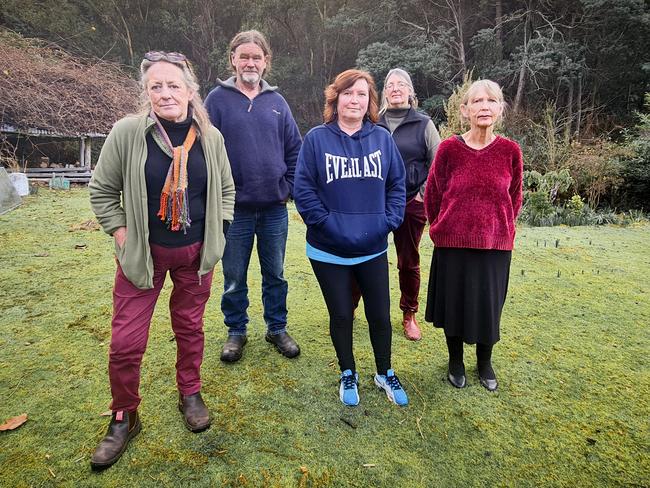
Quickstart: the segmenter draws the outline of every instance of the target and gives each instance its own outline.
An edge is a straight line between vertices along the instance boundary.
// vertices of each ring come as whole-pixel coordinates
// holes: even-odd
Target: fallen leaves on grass
[[[19,427],[24,424],[27,420],[27,415],[25,412],[24,414],[8,419],[4,424],[0,425],[0,431],[4,431],[13,430]]]
[[[74,224],[69,228],[69,232],[78,231],[95,231],[101,229],[97,221],[92,219],[80,223]]]
[[[309,476],[309,471],[307,467],[305,466],[300,466],[301,478],[299,482],[299,487],[302,488],[307,486],[307,484]]]

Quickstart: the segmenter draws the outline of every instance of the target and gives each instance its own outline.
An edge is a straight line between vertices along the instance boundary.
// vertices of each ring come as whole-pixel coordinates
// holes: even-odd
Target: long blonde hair
[[[164,58],[157,61],[150,61],[144,58],[140,66],[140,83],[141,89],[139,114],[145,115],[150,113],[152,109],[152,105],[147,92],[147,84],[148,80],[147,73],[150,67],[155,63],[164,62],[171,64],[181,69],[183,75],[183,79],[186,84],[194,93],[192,98],[189,102],[189,106],[193,117],[197,121],[200,133],[206,133],[209,129],[211,125],[209,117],[199,93],[200,87],[197,79],[188,60],[176,62]]]

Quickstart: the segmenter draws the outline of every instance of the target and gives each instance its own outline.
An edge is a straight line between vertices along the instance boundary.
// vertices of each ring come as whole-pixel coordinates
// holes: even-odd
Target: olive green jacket
[[[147,157],[146,136],[155,123],[149,116],[126,116],[114,125],[105,142],[89,185],[91,207],[104,231],[110,235],[122,226],[127,228],[126,242],[122,248],[115,245],[116,256],[125,275],[132,284],[141,289],[153,289],[153,262],[149,245],[147,194],[145,175],[145,164]],[[198,274],[199,279],[211,270],[222,256],[225,244],[223,220],[232,221],[234,212],[235,188],[222,134],[213,126],[199,137],[205,156],[207,168],[207,186],[204,239]]]

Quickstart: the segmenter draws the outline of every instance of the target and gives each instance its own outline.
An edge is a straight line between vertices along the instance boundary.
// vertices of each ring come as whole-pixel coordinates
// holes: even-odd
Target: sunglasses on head
[[[187,62],[187,59],[185,55],[181,53],[175,52],[153,51],[145,53],[144,58],[147,60],[152,62],[163,61],[173,62],[174,63]]]
[[[166,61],[172,63],[183,63],[188,69],[191,74],[194,75],[194,71],[191,64],[184,54],[177,52],[153,51],[149,51],[144,55],[144,59],[150,62]]]

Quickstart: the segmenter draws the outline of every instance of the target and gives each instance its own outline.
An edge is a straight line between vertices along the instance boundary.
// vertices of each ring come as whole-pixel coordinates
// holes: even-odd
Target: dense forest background
[[[650,72],[650,8],[645,0],[312,0],[270,0],[233,2],[220,0],[4,0],[0,15],[0,25],[26,36],[48,40],[77,55],[117,61],[135,72],[144,52],[154,49],[185,52],[197,68],[204,96],[218,79],[229,76],[227,44],[233,35],[241,29],[257,28],[269,36],[274,53],[269,82],[277,84],[291,106],[302,131],[321,122],[323,89],[339,71],[358,65],[372,72],[380,86],[388,69],[401,66],[412,74],[420,105],[439,124],[446,124],[454,130],[453,113],[446,117],[445,106],[455,89],[468,78],[492,78],[504,87],[510,110],[504,131],[522,144],[526,158],[528,191],[546,194],[547,207],[537,217],[549,220],[561,200],[565,207],[576,194],[584,205],[579,207],[649,208],[650,172],[648,135],[650,124],[643,112]]]

